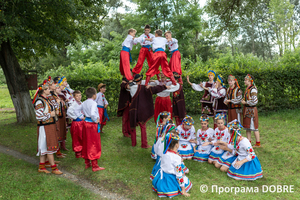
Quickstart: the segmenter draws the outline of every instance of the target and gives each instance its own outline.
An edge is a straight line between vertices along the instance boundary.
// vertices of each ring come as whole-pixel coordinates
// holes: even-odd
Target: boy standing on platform
[[[172,34],[170,31],[166,31],[168,32],[165,32],[165,37],[168,41],[168,45],[170,53],[171,53],[171,57],[169,62],[169,66],[172,72],[175,72],[179,74],[180,75],[180,79],[177,81],[181,84],[183,84],[182,78],[181,61],[181,55],[178,49],[178,40],[174,38],[172,38]]]
[[[147,62],[149,67],[151,66],[153,58],[153,52],[151,48],[151,42],[144,39],[155,38],[155,36],[154,35],[150,33],[151,29],[149,25],[145,25],[144,32],[138,39],[138,40],[142,47],[140,50],[138,60],[136,65],[133,69],[132,71],[134,75],[133,76],[140,73],[142,69],[145,58],[147,58]]]
[[[97,93],[96,89],[91,87],[86,90],[86,94],[87,100],[83,102],[82,106],[82,110],[85,116],[86,116],[85,121],[83,125],[83,135],[82,146],[83,144],[82,152],[82,156],[85,160],[85,167],[86,169],[92,166],[92,171],[96,172],[95,171],[103,170],[106,168],[99,167],[98,164],[98,159],[100,159],[101,155],[101,144],[100,131],[98,127],[99,125],[99,116],[97,107],[97,103],[95,101],[97,94]]]
[[[161,66],[162,71],[165,75],[171,79],[173,85],[176,85],[176,81],[175,80],[172,72],[168,64],[166,52],[165,54],[165,47],[168,42],[171,42],[171,39],[167,40],[167,39],[162,37],[162,30],[159,29],[155,31],[155,38],[148,38],[145,40],[152,41],[152,48],[154,52],[152,65],[149,68],[146,74],[146,81],[145,86],[147,86],[150,79],[154,74],[158,74],[159,72],[158,68]]]

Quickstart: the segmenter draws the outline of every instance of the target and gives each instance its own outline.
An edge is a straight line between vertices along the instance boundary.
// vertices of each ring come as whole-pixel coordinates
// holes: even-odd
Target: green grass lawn
[[[96,199],[96,195],[95,195],[83,188],[62,177],[55,177],[55,175],[47,174],[41,174],[37,173],[37,167],[33,165],[7,155],[0,153],[0,180],[1,184],[0,189],[0,199]]]
[[[6,86],[0,86],[0,109],[3,108],[12,108],[14,107],[12,101],[8,90]]]
[[[262,148],[254,149],[264,170],[262,179],[248,182],[244,181],[235,181],[211,165],[194,161],[185,161],[186,166],[190,169],[190,173],[187,175],[193,184],[193,187],[189,193],[191,194],[190,199],[296,199],[300,198],[299,190],[300,184],[300,162],[298,158],[300,153],[299,136],[300,130],[299,123],[300,119],[299,110],[288,110],[275,113],[260,114],[260,129]],[[102,154],[99,165],[106,168],[104,171],[94,172],[84,169],[84,159],[76,159],[72,151],[67,152],[67,158],[62,159],[60,166],[78,176],[88,179],[98,186],[113,192],[121,194],[133,199],[158,199],[157,195],[151,190],[151,184],[149,177],[153,166],[155,162],[150,158],[150,149],[140,149],[141,141],[139,129],[137,129],[138,143],[137,147],[131,147],[131,140],[122,136],[121,127],[121,118],[111,117],[111,121],[104,128],[105,133],[101,135],[102,150]],[[28,155],[35,156],[37,141],[35,124],[19,125],[16,124],[16,118],[14,113],[5,113],[0,116],[0,143],[4,145]],[[221,194],[211,191],[212,185],[216,185],[219,187],[259,187],[259,193],[239,193],[237,194],[224,192]],[[280,193],[262,192],[262,185],[293,185],[294,193]],[[155,127],[154,120],[150,120],[147,124],[148,140],[149,144],[152,145],[155,133]],[[26,172],[31,173],[35,179],[39,180],[41,175],[37,173],[37,167],[29,165],[24,165]],[[200,124],[199,115],[192,115],[195,121],[195,130],[200,129]],[[204,184],[208,185],[208,193],[201,193],[199,187]],[[71,150],[71,138],[68,132],[67,147]],[[12,168],[11,171],[18,171],[18,168]],[[5,176],[6,182],[11,182]],[[175,199],[180,199],[185,197],[180,196]],[[253,136],[252,141],[256,141]],[[241,132],[245,135],[245,131]]]

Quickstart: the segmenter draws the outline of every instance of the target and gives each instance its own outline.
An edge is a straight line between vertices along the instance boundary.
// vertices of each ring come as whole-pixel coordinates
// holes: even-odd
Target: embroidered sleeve
[[[247,100],[247,104],[250,106],[254,106],[258,103],[257,94],[257,90],[256,89],[252,89],[250,94],[250,98],[251,99]]]
[[[192,83],[192,88],[196,91],[200,91],[200,92],[204,90],[199,84]],[[205,82],[202,84],[205,85]]]
[[[219,91],[217,88],[209,88],[209,91],[212,96],[216,99],[218,99],[224,97],[225,97],[226,93],[226,90],[223,88],[222,87]]]
[[[235,104],[239,104],[241,101],[243,97],[242,94],[241,90],[239,89],[237,92],[236,97],[231,100],[231,103]]]
[[[51,115],[50,113],[44,113],[44,106],[42,101],[40,100],[38,100],[35,105],[36,120],[37,119],[39,121],[45,121],[49,119],[50,119]]]
[[[75,113],[75,105],[73,105],[77,102],[74,102],[67,110],[67,115],[71,118],[75,120],[77,117]]]
[[[248,146],[246,150],[248,155],[246,156],[248,157],[246,157],[248,161],[249,161],[253,160],[256,156],[254,151],[251,145],[249,146]]]
[[[183,170],[181,164],[177,165],[175,169],[176,177],[176,178],[179,183],[180,187],[183,187],[184,186],[184,182],[183,173],[184,175]]]
[[[170,85],[171,88],[169,89],[164,90],[163,92],[175,92],[179,90],[180,88],[180,86],[178,82],[176,85]]]

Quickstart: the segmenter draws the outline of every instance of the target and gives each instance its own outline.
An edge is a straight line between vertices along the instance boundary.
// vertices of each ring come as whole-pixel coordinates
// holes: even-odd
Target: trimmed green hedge
[[[186,76],[189,75],[191,82],[198,83],[207,80],[207,71],[211,69],[215,70],[217,74],[221,74],[227,82],[227,76],[230,74],[234,75],[238,80],[242,90],[245,91],[244,78],[248,73],[254,76],[254,81],[258,89],[258,106],[259,110],[278,110],[282,108],[287,108],[292,109],[297,107],[300,102],[300,82],[299,78],[300,72],[300,49],[286,53],[282,58],[278,58],[270,61],[265,61],[252,55],[237,55],[234,57],[229,54],[223,55],[218,59],[213,59],[203,63],[200,59],[193,63],[189,59],[183,58],[182,63],[184,87],[184,91],[187,111],[189,113],[200,113],[201,106],[199,101],[204,92],[195,92],[186,81]],[[45,78],[49,75],[53,76],[62,75],[67,76],[68,82],[72,89],[80,90],[83,94],[83,101],[85,98],[84,92],[86,88],[91,86],[96,88],[99,83],[107,83],[106,97],[109,103],[108,112],[115,115],[117,110],[121,79],[122,78],[119,71],[119,60],[112,60],[107,63],[98,62],[96,63],[90,63],[86,65],[73,63],[69,66],[65,68],[61,67],[57,70],[51,70],[45,73]],[[142,73],[144,74],[148,68],[145,61]]]

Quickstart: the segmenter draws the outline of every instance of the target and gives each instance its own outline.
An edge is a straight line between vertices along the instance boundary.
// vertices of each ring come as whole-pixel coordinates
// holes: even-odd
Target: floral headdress
[[[221,119],[225,120],[225,115],[221,113],[219,113],[215,116],[215,120],[217,120]]]
[[[48,88],[49,87],[48,82],[48,80],[44,80],[42,84],[40,85],[36,91],[36,92],[33,99],[32,104],[34,104],[37,98],[38,94],[38,93],[40,90],[44,90]]]
[[[49,76],[47,81],[48,85],[52,85],[54,82],[52,78],[50,77],[52,76]]]
[[[220,82],[223,87],[225,87],[224,82],[224,81],[223,77],[219,74],[217,77],[217,81]]]
[[[234,78],[236,77],[230,74],[228,77],[228,80],[234,80],[236,84],[236,85],[239,89],[240,87],[236,78]]]
[[[187,116],[183,119],[182,124],[191,125],[195,124],[194,123],[194,121],[192,117],[187,115],[185,115]],[[193,121],[191,122],[187,122],[187,119],[191,119]]]
[[[243,127],[237,119],[233,120],[232,122],[228,123],[228,128],[231,133],[232,131],[231,136],[229,143],[233,142],[234,144],[234,148],[236,148],[237,138],[237,136],[241,136],[241,132],[240,132]]]
[[[164,141],[165,146],[164,147],[164,151],[163,153],[165,154],[169,147],[172,141],[173,140],[177,140],[178,142],[180,138],[179,137],[179,136],[173,133],[170,133],[171,130],[175,129],[175,125],[171,125],[171,127],[167,130],[165,138],[165,143]]]
[[[210,70],[207,72],[209,77],[209,75],[213,75],[215,78],[216,74],[213,70]]]
[[[247,74],[245,78],[251,82],[251,84],[255,86],[255,84],[253,80],[253,79],[250,74]]]

